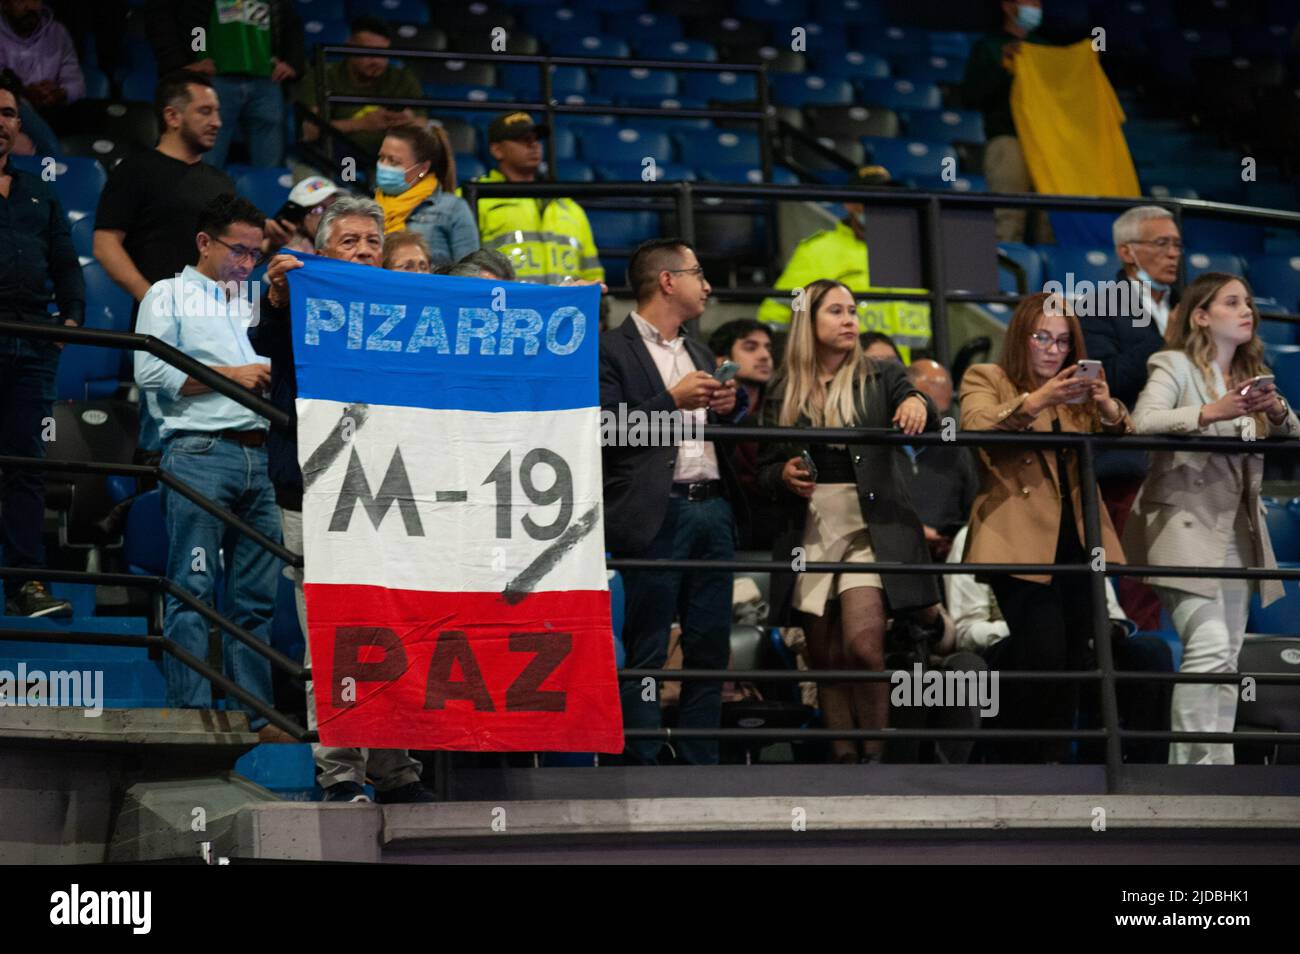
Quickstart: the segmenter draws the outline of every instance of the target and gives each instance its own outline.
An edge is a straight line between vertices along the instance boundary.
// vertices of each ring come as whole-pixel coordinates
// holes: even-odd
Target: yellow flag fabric
[[[1121,128],[1125,117],[1113,89],[1103,71],[1090,39],[1067,46],[1022,43],[1013,60],[1011,103],[1014,122],[1034,188],[1039,193],[1064,195],[1139,196],[1138,178]]]

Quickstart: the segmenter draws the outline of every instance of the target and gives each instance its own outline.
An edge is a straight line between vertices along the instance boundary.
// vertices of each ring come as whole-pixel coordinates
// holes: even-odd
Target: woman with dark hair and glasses
[[[1087,359],[1079,323],[1060,296],[1040,293],[1025,297],[1012,315],[999,363],[973,365],[963,376],[961,391],[962,429],[1033,432],[1128,433],[1133,428],[1126,408],[1111,395],[1101,368],[1091,379],[1080,373],[1079,360]],[[980,447],[981,485],[973,507],[963,563],[1085,563],[1095,556],[1084,551],[1082,492],[1097,494],[1096,487],[1082,488],[1074,450],[1000,444]],[[1089,648],[1091,610],[1089,581],[1085,575],[1015,574],[976,578],[991,585],[1011,633],[987,655],[991,669],[1058,671],[1083,669]],[[1031,684],[1010,682],[1001,688],[1004,723],[1013,728],[1067,730],[1072,727],[1078,700],[1078,683]],[[1055,739],[1043,744],[1015,743],[1003,749],[1011,761],[1063,761],[1069,742]],[[1123,565],[1124,556],[1109,518],[1098,496],[1105,560]]]

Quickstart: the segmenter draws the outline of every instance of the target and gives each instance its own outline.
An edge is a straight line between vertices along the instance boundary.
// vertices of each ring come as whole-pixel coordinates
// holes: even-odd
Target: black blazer
[[[1088,358],[1101,361],[1111,395],[1129,408],[1134,408],[1147,379],[1147,360],[1164,346],[1164,340],[1153,317],[1143,322],[1136,321],[1143,316],[1139,306],[1124,314],[1091,316],[1079,318]],[[1142,476],[1148,471],[1147,453],[1142,451],[1114,450],[1100,453],[1096,459],[1097,477]],[[1168,294],[1171,314],[1179,299],[1179,291],[1172,287]],[[1122,268],[1117,274],[1115,281],[1129,280]]]
[[[604,522],[607,548],[613,555],[632,556],[645,549],[657,534],[666,516],[678,449],[674,446],[625,447],[604,446],[603,457]],[[630,412],[672,412],[677,408],[631,316],[619,326],[600,335],[600,382],[602,411],[617,415],[620,403]],[[744,498],[726,445],[715,445],[720,474],[738,521],[742,526],[747,519]],[[703,344],[687,336],[685,346],[696,368],[712,373],[717,365],[711,351]],[[719,419],[710,411],[710,423],[735,423],[745,416],[747,397],[743,389],[738,389],[736,409],[729,418]]]
[[[848,443],[847,448],[853,460],[861,508],[878,562],[930,563],[931,558],[922,527],[907,490],[910,464],[901,446]],[[791,492],[780,478],[785,463],[811,446],[800,442],[767,442],[760,451],[759,484],[779,506],[781,515],[773,545],[773,560],[790,564],[793,549],[802,543],[809,501]],[[925,430],[937,430],[939,417],[930,399],[914,387],[899,363],[878,361],[879,390],[875,401],[859,401],[858,428],[893,429],[892,417],[899,404],[912,394],[924,398],[928,412]],[[888,610],[892,613],[942,602],[937,578],[931,575],[881,574]],[[794,625],[791,608],[795,578],[793,572],[773,572],[770,593],[770,626]],[[773,385],[764,403],[763,426],[778,426],[786,382],[782,378]],[[811,426],[802,416],[795,426]]]

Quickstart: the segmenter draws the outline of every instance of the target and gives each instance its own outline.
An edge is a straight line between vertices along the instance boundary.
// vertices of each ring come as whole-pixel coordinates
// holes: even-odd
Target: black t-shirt
[[[139,271],[151,283],[174,276],[197,261],[196,235],[198,218],[202,208],[218,195],[235,192],[234,183],[226,173],[201,161],[191,164],[170,157],[155,149],[126,157],[111,173],[101,196],[95,219],[95,228],[125,231],[124,246]]]

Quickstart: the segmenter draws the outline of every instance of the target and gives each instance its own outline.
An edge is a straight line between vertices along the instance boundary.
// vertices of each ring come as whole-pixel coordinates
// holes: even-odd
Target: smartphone
[[[726,361],[714,371],[712,376],[719,384],[724,384],[733,379],[739,371],[739,364],[733,361]]]
[[[1245,395],[1254,388],[1275,383],[1275,376],[1271,374],[1266,374],[1254,377],[1244,384],[1240,389],[1240,394]]]
[[[802,467],[809,475],[808,479],[815,483],[817,480],[817,469],[809,452],[805,450],[801,452],[800,459]]]
[[[1078,363],[1078,371],[1073,379],[1089,381],[1098,379],[1103,368],[1100,360],[1082,359]],[[1076,404],[1085,402],[1090,397],[1086,394],[1073,400],[1067,403]]]

